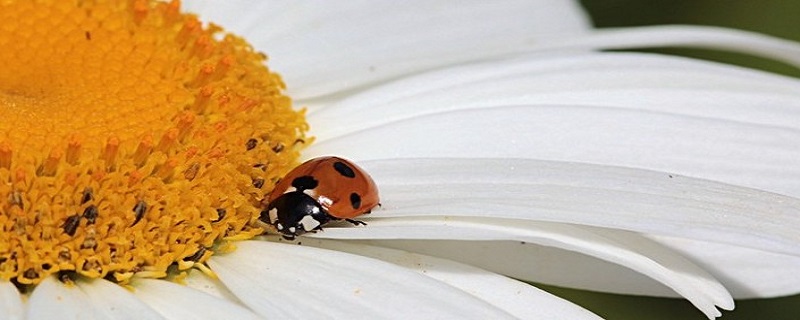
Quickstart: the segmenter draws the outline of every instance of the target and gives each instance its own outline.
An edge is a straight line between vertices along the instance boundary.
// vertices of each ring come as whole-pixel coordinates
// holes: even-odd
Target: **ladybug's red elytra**
[[[350,161],[339,157],[318,157],[305,162],[292,170],[280,181],[269,195],[267,208],[261,212],[259,220],[275,227],[285,238],[290,240],[303,233],[320,230],[328,222],[343,219],[355,225],[364,225],[366,223],[351,219],[367,213],[380,204],[377,186],[369,175],[362,169]]]

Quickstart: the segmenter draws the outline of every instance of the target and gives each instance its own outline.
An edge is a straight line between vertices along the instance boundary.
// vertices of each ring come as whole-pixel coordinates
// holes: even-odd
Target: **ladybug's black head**
[[[331,218],[318,202],[312,197],[300,191],[292,191],[282,195],[268,205],[267,209],[263,210],[259,218],[262,222],[271,224],[287,239],[292,239],[296,236],[306,232],[310,232],[321,229],[321,226],[329,222]]]

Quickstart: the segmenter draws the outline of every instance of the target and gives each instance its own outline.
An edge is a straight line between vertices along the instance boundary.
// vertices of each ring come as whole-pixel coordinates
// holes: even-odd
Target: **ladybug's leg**
[[[283,238],[284,239],[290,241],[291,241],[295,240],[296,236],[295,234],[287,234],[283,233],[281,234]]]
[[[357,226],[360,225],[368,225],[365,222],[351,219],[346,219],[344,220],[352,224]]]
[[[317,228],[310,230],[304,232],[306,233],[318,233],[316,232],[321,231],[323,230],[321,226],[320,226],[316,227]]]

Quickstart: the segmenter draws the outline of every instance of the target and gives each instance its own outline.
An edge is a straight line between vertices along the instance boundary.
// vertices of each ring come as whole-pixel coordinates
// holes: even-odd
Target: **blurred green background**
[[[614,27],[668,24],[693,24],[729,27],[758,32],[778,37],[800,41],[800,0],[581,0],[597,27]],[[610,320],[619,319],[707,319],[686,300],[652,298],[607,294],[560,288],[536,284],[541,288],[579,304]],[[736,309],[731,312],[723,312],[722,320],[767,320],[800,319],[800,295],[780,298],[736,301]],[[745,55],[702,50],[671,49],[643,50],[644,51],[676,54],[757,68],[800,78],[800,69],[791,66]]]
[[[757,32],[800,42],[800,1],[796,0],[638,0],[580,0],[598,27],[613,27],[676,24],[691,24],[728,27]],[[800,69],[789,65],[745,55],[723,52],[714,52],[706,50],[674,49],[647,50],[702,58],[729,63],[740,64],[800,78]]]

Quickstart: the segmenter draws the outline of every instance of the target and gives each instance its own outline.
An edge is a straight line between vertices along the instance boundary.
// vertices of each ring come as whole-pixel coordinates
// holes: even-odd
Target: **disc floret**
[[[263,196],[296,161],[307,127],[302,113],[293,109],[280,77],[265,67],[266,55],[253,50],[249,44],[214,25],[204,26],[195,16],[181,13],[179,1],[19,1],[0,3],[0,47],[0,64],[0,176],[0,278],[24,285],[37,283],[50,274],[69,273],[124,282],[133,276],[164,277],[171,268],[183,270],[201,266],[214,252],[214,245],[223,239],[251,237],[261,231],[251,226],[258,216]]]

